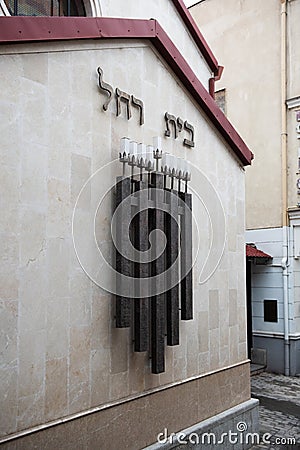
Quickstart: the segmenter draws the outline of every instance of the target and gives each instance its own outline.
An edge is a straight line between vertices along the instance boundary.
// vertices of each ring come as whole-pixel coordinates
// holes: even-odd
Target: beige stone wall
[[[12,45],[1,47],[0,133],[1,139],[1,281],[0,285],[2,342],[0,371],[1,421],[2,436],[151,389],[234,364],[246,359],[244,252],[244,171],[221,139],[147,42],[89,41],[79,44],[74,42]],[[180,323],[180,346],[167,348],[165,374],[152,375],[147,354],[133,354],[129,329],[115,329],[111,296],[90,281],[77,260],[72,241],[72,213],[78,193],[89,176],[106,163],[117,157],[121,138],[125,135],[137,141],[151,144],[153,135],[164,135],[164,116],[165,110],[189,120],[195,127],[195,149],[186,149],[180,140],[163,138],[164,150],[186,158],[206,175],[218,193],[226,215],[227,235],[224,252],[217,270],[205,284],[199,284],[199,276],[210,238],[209,219],[201,208],[197,214],[200,231],[200,251],[194,270],[194,321]],[[116,118],[115,101],[106,113],[101,108],[105,97],[98,91],[96,67],[103,67],[105,81],[144,100],[146,123],[141,128],[135,115],[129,122],[123,114]],[[107,237],[110,221],[110,212],[102,210],[99,240],[111,247]],[[197,178],[191,184],[196,191],[202,191]],[[81,211],[83,217],[89,213],[89,199],[86,211]]]
[[[248,229],[276,227],[281,226],[281,110],[280,81],[280,10],[281,4],[279,0],[228,0],[224,2],[217,0],[207,0],[195,6],[190,11],[219,61],[225,68],[221,79],[216,85],[216,89],[226,88],[227,116],[243,137],[253,152],[255,157],[251,167],[247,168],[246,175],[246,225]],[[296,9],[300,2],[293,2]],[[294,48],[299,46],[296,38]],[[297,13],[292,20],[297,21]],[[296,59],[290,64],[297,64]]]

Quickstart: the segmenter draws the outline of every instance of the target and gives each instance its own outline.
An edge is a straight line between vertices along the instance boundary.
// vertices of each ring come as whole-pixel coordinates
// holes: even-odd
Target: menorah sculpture
[[[183,321],[193,319],[192,260],[192,197],[188,190],[188,183],[191,178],[189,166],[186,160],[162,152],[160,138],[153,138],[153,146],[147,146],[123,138],[121,142],[120,161],[123,165],[123,175],[117,178],[115,207],[119,209],[121,218],[116,235],[116,272],[133,281],[130,287],[131,297],[122,297],[122,277],[117,278],[117,292],[121,294],[116,296],[116,328],[133,327],[134,352],[149,352],[152,373],[158,374],[165,371],[165,341],[169,346],[179,345],[179,315]],[[128,238],[140,255],[151,247],[151,261],[136,260],[128,249]],[[164,251],[160,240],[155,238],[149,243],[149,237],[154,230],[160,230],[165,233],[166,241]],[[126,176],[126,166],[130,166],[130,175]],[[130,198],[130,208],[124,200]],[[127,223],[131,223],[130,230],[126,229]],[[157,279],[161,282],[156,286]]]

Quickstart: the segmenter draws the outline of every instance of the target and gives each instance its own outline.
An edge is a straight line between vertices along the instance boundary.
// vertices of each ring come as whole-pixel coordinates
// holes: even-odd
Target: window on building
[[[10,14],[13,16],[85,16],[86,14],[83,2],[82,0],[47,0],[43,1],[37,0],[5,0],[5,2]]]
[[[267,322],[278,322],[277,304],[277,300],[264,300],[264,321]]]
[[[226,90],[224,89],[222,89],[215,92],[215,100],[220,109],[222,110],[225,115],[226,113]]]

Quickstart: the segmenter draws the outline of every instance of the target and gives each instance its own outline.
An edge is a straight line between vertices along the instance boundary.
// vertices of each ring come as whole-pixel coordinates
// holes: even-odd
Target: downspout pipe
[[[287,214],[288,204],[288,197],[287,162],[287,110],[286,106],[287,90],[287,0],[281,0],[281,147],[282,169],[282,220],[283,242],[283,256],[282,260],[283,280],[284,321],[284,372],[287,377],[290,373],[290,357],[289,334],[289,312],[288,301],[289,297],[288,292],[288,279],[289,275],[288,270],[288,255],[289,251],[288,246],[288,218]]]

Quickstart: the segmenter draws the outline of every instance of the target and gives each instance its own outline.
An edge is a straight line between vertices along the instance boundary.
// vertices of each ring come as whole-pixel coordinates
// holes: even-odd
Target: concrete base
[[[160,442],[154,444],[145,448],[146,450],[193,449],[197,449],[206,450],[214,448],[241,450],[246,450],[259,443],[259,400],[251,399],[243,403],[227,410],[209,419],[203,421],[176,434],[172,433],[169,437],[166,428],[158,437]]]
[[[267,362],[267,353],[265,349],[256,348],[252,348],[251,351],[251,361],[252,363],[264,366],[266,366]]]
[[[296,340],[291,340],[290,343],[290,375],[293,376],[297,375],[300,376],[300,339]]]
[[[166,429],[171,433],[178,430],[184,430],[197,422],[206,423],[207,418],[211,417],[210,422],[216,417],[224,418],[224,422],[228,422],[228,428],[236,430],[235,424],[243,419],[243,409],[235,410],[248,402],[250,398],[250,365],[248,360],[233,366],[167,387],[161,388],[153,392],[145,392],[144,395],[122,401],[79,413],[74,417],[60,419],[55,422],[38,425],[36,428],[26,430],[2,438],[1,450],[28,450],[35,449],[52,450],[56,449],[73,450],[93,450],[97,449],[106,450],[139,450],[157,441],[157,436]],[[250,422],[250,416],[247,412],[244,419]],[[229,418],[228,413],[232,409],[233,413]],[[237,410],[240,416],[236,422]]]

